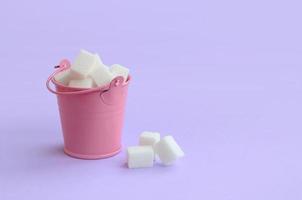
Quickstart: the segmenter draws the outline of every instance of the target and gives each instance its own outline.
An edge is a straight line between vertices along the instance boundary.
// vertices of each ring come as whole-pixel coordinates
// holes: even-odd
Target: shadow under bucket
[[[117,77],[112,80],[111,83],[102,87],[86,89],[67,87],[61,84],[54,79],[55,75],[71,67],[70,64],[67,60],[63,60],[56,71],[47,79],[46,85],[49,91],[56,94],[59,110],[64,140],[64,149],[65,153],[73,157],[84,159],[98,159],[112,156],[118,153],[121,149],[121,136],[124,118],[124,114],[130,76],[128,78],[125,83],[123,77]],[[54,91],[50,86],[50,81],[54,84],[56,89]]]

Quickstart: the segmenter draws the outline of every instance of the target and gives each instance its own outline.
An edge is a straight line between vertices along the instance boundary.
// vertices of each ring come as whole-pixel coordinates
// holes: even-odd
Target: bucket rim
[[[51,81],[55,86],[59,86],[65,89],[67,88],[69,89],[73,89],[79,91],[86,90],[95,89],[99,91],[100,90],[107,90],[110,85],[110,82],[102,86],[95,87],[91,88],[82,88],[74,87],[66,86],[55,80],[54,76],[51,80]],[[131,78],[130,74],[125,82],[124,82],[123,86],[126,85],[127,85]],[[65,69],[59,72],[58,73],[62,72],[68,69]]]
[[[59,95],[83,94],[95,92],[101,92],[109,90],[111,87],[119,85],[119,86],[124,87],[128,85],[131,79],[131,75],[127,75],[129,76],[125,82],[123,76],[118,76],[114,78],[111,82],[105,85],[97,87],[91,88],[82,88],[72,87],[66,86],[56,81],[54,77],[59,73],[69,69],[71,65],[70,66],[70,62],[66,59],[63,59],[60,63],[56,70],[49,76],[46,82],[46,86],[48,90],[52,93]],[[66,92],[59,92],[55,90],[50,86],[50,82],[56,86],[58,86],[65,89],[72,89],[76,91]]]

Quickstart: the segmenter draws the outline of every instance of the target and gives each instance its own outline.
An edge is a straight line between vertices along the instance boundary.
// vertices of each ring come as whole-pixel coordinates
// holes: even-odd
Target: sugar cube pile
[[[130,168],[135,168],[152,167],[155,160],[155,156],[158,156],[163,165],[171,165],[175,163],[175,161],[183,157],[184,153],[173,137],[173,136],[169,135],[162,138],[160,138],[160,133],[156,132],[144,131],[139,138],[139,146],[132,146],[127,148],[127,152],[128,166]]]
[[[87,88],[100,87],[110,83],[115,77],[120,76],[124,77],[124,82],[126,82],[128,78],[129,73],[129,69],[118,64],[113,64],[110,68],[104,64],[98,54],[94,54],[89,52],[85,50],[80,50],[80,52],[71,65],[71,68],[63,71],[55,75],[54,79],[62,85],[77,88]]]

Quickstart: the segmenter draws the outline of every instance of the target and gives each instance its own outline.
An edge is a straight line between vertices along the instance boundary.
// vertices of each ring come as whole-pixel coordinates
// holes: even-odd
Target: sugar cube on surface
[[[173,164],[176,160],[184,156],[184,153],[180,147],[177,143],[172,136],[164,136],[160,141],[156,143],[154,148],[156,153],[161,161],[164,165],[169,165]]]
[[[124,81],[127,81],[129,73],[129,69],[123,66],[118,64],[115,64],[111,66],[110,69],[110,70],[114,76],[114,77],[121,76],[124,78]]]
[[[70,69],[68,69],[63,71],[62,71],[55,75],[54,78],[56,81],[64,85],[68,85],[68,84],[70,80],[70,75],[69,77],[70,73]]]
[[[68,85],[69,87],[80,88],[92,88],[93,86],[93,82],[91,78],[86,78],[88,79],[75,80],[71,80]]]
[[[97,57],[93,54],[87,51],[83,50],[82,49],[71,66],[71,76],[76,79],[83,79],[87,77],[88,75],[93,69],[95,65],[95,62],[97,62]]]
[[[95,62],[93,69],[89,74],[89,77],[91,77],[95,84],[95,85],[100,86],[106,85],[106,84],[110,83],[113,78],[113,74],[112,74],[107,66],[102,63],[98,55],[96,54],[97,58],[98,56],[97,62]]]
[[[153,166],[154,158],[154,151],[152,147],[150,146],[131,146],[133,147],[128,147],[127,151],[128,163],[128,167],[131,168],[136,168],[151,167]]]
[[[139,138],[139,144],[142,145],[149,145],[153,147],[159,140],[160,142],[160,133],[156,132],[145,131],[142,133],[141,134]]]

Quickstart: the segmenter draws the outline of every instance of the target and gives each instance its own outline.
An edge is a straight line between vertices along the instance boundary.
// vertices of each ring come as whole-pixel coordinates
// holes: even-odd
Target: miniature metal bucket
[[[63,60],[56,71],[47,79],[46,85],[49,91],[56,94],[59,110],[64,140],[64,149],[65,153],[73,157],[85,159],[98,159],[112,156],[118,153],[121,149],[121,138],[128,87],[131,78],[130,77],[124,82],[123,77],[116,77],[109,84],[102,87],[86,89],[68,87],[61,84],[54,79],[54,76],[59,73],[70,68],[70,64],[68,60]],[[50,87],[50,81],[55,85],[55,90]]]

